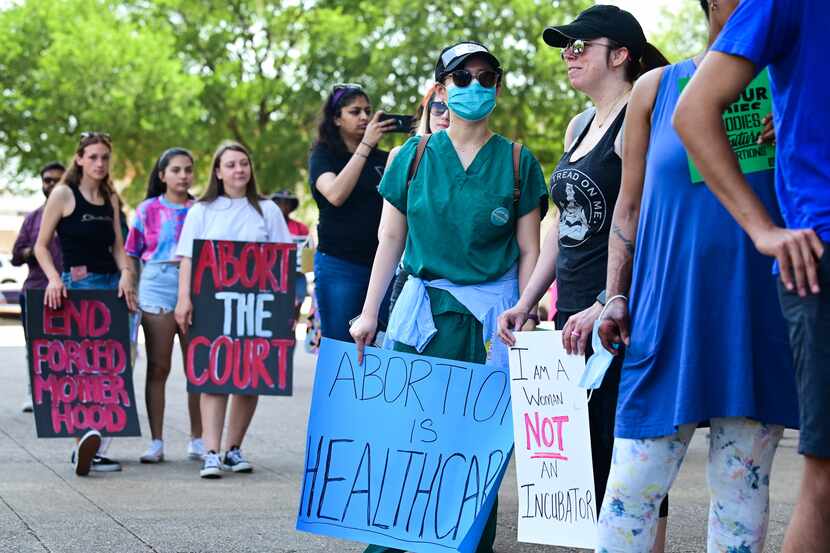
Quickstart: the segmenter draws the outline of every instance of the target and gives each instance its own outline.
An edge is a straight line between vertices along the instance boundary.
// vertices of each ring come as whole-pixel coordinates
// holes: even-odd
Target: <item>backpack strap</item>
[[[513,194],[513,202],[515,206],[518,206],[521,196],[520,160],[522,148],[523,148],[522,144],[513,142],[512,146],[513,172],[514,187]]]
[[[416,150],[415,156],[410,164],[406,182],[406,189],[409,189],[411,181],[417,172],[428,142],[431,137],[431,134],[425,134],[420,137]]]

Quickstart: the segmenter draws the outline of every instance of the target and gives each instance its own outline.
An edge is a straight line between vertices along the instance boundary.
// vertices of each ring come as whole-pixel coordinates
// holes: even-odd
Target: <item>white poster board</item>
[[[516,344],[509,351],[516,468],[518,487],[518,541],[590,549],[596,546],[596,523],[598,515],[594,486],[586,390],[577,386],[585,365],[584,356],[566,354],[561,342],[561,331],[516,332]]]

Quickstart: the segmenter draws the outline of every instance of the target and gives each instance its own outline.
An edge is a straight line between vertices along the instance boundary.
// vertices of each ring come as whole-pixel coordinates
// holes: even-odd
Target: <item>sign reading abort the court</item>
[[[93,429],[106,436],[140,436],[140,431],[134,395],[130,349],[128,311],[125,303],[113,290],[71,290],[59,309],[53,310],[44,305],[44,290],[28,290],[26,294],[28,352],[34,411],[37,435],[43,438],[80,436]]]
[[[294,289],[296,250],[295,244],[195,240],[193,249],[191,293],[193,305],[193,323],[189,331],[189,341],[185,361],[189,392],[261,395],[292,395],[292,385],[294,334]]]
[[[363,364],[357,364],[355,344],[324,339],[319,354],[308,427],[307,445],[297,524],[299,530],[418,552],[475,551],[494,502],[511,453],[512,439],[509,374],[506,367],[493,367],[372,348],[367,348]]]

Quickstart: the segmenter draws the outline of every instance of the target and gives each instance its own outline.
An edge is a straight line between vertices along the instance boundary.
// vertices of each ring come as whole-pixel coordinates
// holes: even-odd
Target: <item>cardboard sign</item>
[[[586,363],[583,356],[566,354],[561,342],[561,331],[516,332],[516,345],[509,350],[518,491],[518,541],[594,550],[596,543],[596,526],[598,511],[595,496],[586,389],[577,386]]]
[[[775,146],[771,144],[758,145],[756,141],[763,130],[763,118],[772,113],[772,99],[768,71],[765,69],[758,74],[735,102],[727,108],[723,115],[724,124],[730,144],[738,159],[742,172],[746,174],[761,171],[775,169]],[[691,182],[703,182],[703,178],[690,157],[688,157],[691,178]],[[681,78],[678,83],[681,92],[687,85],[691,78]]]
[[[195,240],[192,261],[191,295],[193,304],[193,323],[189,331],[189,341],[185,360],[188,391],[227,394],[268,395],[292,395],[294,331],[295,261],[296,248],[294,244]]]
[[[30,378],[37,436],[42,438],[77,437],[93,429],[105,436],[141,436],[134,395],[129,333],[128,310],[124,301],[113,290],[71,290],[59,309],[53,310],[44,305],[44,290],[27,290],[26,295],[26,319]]]
[[[407,354],[367,347],[363,366],[357,364],[355,344],[324,339],[319,354],[308,429],[306,457],[297,523],[298,530],[418,552],[475,551],[496,496],[513,447],[508,369]]]

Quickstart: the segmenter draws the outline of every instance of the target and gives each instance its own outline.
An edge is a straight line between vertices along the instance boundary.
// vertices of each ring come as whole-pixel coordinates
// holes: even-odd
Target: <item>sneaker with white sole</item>
[[[101,443],[101,434],[95,430],[90,430],[80,439],[72,453],[71,460],[77,476],[85,476],[89,474],[94,459]]]
[[[249,473],[253,471],[253,466],[243,457],[241,450],[237,447],[232,447],[226,452],[223,463],[228,469],[234,472],[245,473]]]
[[[164,445],[163,440],[157,439],[153,439],[148,448],[140,458],[140,463],[158,463],[164,461]]]
[[[206,452],[204,444],[202,438],[191,438],[188,444],[187,451],[188,458],[192,460],[202,460]]]
[[[118,461],[102,456],[96,454],[92,460],[90,470],[94,472],[117,472],[122,470],[122,466]]]
[[[205,453],[200,471],[200,478],[214,479],[221,478],[223,467],[219,454],[212,450]]]
[[[21,411],[25,413],[29,413],[33,412],[33,403],[31,394],[26,394],[23,402],[21,407]]]

